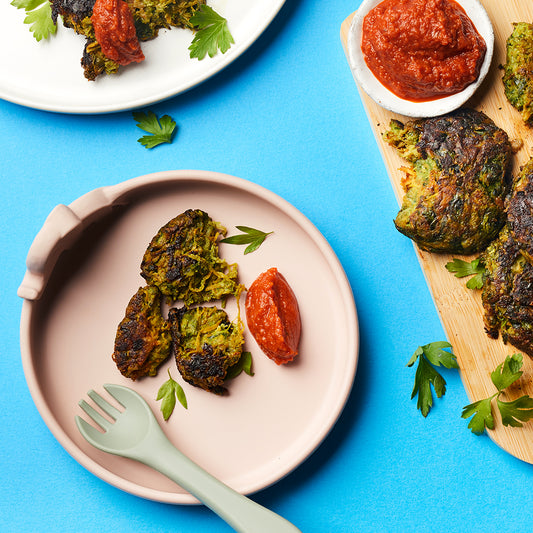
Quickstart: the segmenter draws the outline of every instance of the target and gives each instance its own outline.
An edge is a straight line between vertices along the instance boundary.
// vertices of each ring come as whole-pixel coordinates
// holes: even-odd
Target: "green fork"
[[[283,518],[232,489],[211,475],[183,454],[171,444],[159,425],[150,407],[140,395],[131,389],[120,385],[106,384],[103,388],[124,407],[124,411],[117,409],[93,390],[89,391],[88,395],[100,409],[108,415],[114,422],[109,421],[83,399],[79,403],[80,407],[103,431],[98,430],[79,416],[75,417],[77,426],[84,438],[93,446],[103,451],[136,460],[153,468],[171,479],[216,513],[239,533],[296,533],[300,530]]]

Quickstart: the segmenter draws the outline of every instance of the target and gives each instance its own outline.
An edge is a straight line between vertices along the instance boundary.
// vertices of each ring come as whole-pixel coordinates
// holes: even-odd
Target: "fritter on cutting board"
[[[533,123],[533,24],[524,22],[514,24],[513,31],[507,40],[506,45],[506,63],[504,66],[504,75],[502,80],[504,85],[504,92],[509,102],[520,112],[524,121],[529,124]]]
[[[146,250],[141,265],[141,274],[149,284],[157,286],[162,293],[172,301],[182,300],[186,306],[220,299],[230,295],[239,295],[243,288],[237,281],[238,273],[237,264],[229,264],[219,257],[218,238],[226,233],[226,229],[211,219],[208,214],[200,210],[189,209],[164,225],[154,237]]]
[[[116,335],[113,358],[119,370],[124,376],[135,380],[144,376],[153,376],[157,374],[157,369],[161,363],[167,359],[171,351],[171,341],[170,326],[161,314],[161,295],[157,287],[141,287],[131,299],[126,309],[125,316],[118,326]]]
[[[384,140],[397,149],[401,156],[412,165],[403,169],[407,175],[401,182],[406,192],[395,223],[398,230],[416,242],[420,248],[432,252],[469,254],[481,251],[495,238],[505,222],[505,198],[509,189],[508,173],[511,151],[508,135],[482,112],[469,109],[461,109],[451,114],[435,118],[416,120],[404,124],[395,119],[391,121],[390,128],[384,135]]]
[[[114,73],[119,69],[119,64],[103,54],[100,46],[96,40],[91,18],[95,0],[51,0],[53,19],[55,23],[59,14],[62,18],[64,26],[72,29],[77,33],[83,35],[87,38],[81,61],[85,77],[89,80],[95,80],[97,76],[103,73],[110,74]],[[126,0],[132,12],[137,36],[140,41],[146,41],[157,37],[159,30],[174,27],[193,29],[189,19],[206,0]]]
[[[509,229],[507,224],[500,234],[497,240],[490,244],[484,255],[485,270],[482,295],[485,328],[488,335],[493,338],[497,338],[500,332],[504,342],[513,345],[533,358],[533,265],[529,263],[521,252]]]
[[[178,369],[184,380],[193,385],[217,394],[222,394],[226,391],[224,384],[228,369],[238,362],[242,354],[242,348],[244,343],[243,330],[240,325],[230,322],[225,311],[214,307],[196,307],[191,309],[183,308],[170,310],[168,319],[171,326],[173,349]]]
[[[507,206],[508,220],[497,240],[488,247],[483,256],[485,269],[482,298],[485,313],[484,318],[485,328],[489,336],[496,339],[500,331],[504,342],[509,343],[533,357],[533,232],[533,158],[521,170],[514,182]]]
[[[523,166],[520,173],[513,184],[512,193],[508,201],[507,211],[508,223],[513,238],[516,242],[521,252],[529,262],[533,264],[533,158],[527,164]]]

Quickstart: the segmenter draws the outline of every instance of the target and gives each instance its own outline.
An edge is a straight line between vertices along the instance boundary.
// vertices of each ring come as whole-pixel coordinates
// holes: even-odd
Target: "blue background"
[[[227,173],[261,184],[288,200],[306,215],[328,239],[344,267],[352,287],[359,315],[361,340],[359,364],[353,391],[336,426],[319,449],[291,475],[253,497],[296,524],[303,532],[400,531],[531,531],[532,466],[508,455],[486,436],[474,437],[459,414],[468,400],[457,371],[443,371],[449,389],[425,420],[410,399],[415,370],[405,365],[417,346],[446,338],[410,241],[395,231],[392,222],[398,206],[340,43],[340,23],[360,5],[356,0],[288,0],[274,21],[247,52],[218,75],[186,93],[149,107],[159,115],[170,114],[180,127],[173,144],[149,151],[136,142],[140,135],[130,111],[100,116],[61,115],[26,108],[0,101],[1,191],[0,271],[2,275],[2,368],[0,372],[1,436],[0,531],[97,532],[101,531],[209,533],[231,531],[219,518],[202,506],[174,506],[140,499],[111,487],[77,464],[56,441],[39,416],[26,385],[20,358],[19,321],[22,302],[15,294],[24,274],[26,252],[51,209],[58,203],[68,204],[91,189],[156,171],[175,169],[201,169]]]

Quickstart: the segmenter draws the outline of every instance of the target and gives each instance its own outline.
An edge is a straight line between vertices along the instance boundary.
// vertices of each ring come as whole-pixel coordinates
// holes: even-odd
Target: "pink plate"
[[[271,485],[292,471],[316,449],[336,422],[350,393],[357,365],[359,337],[356,310],[350,285],[334,252],[313,224],[289,203],[258,185],[228,175],[199,171],[171,171],[152,174],[91,191],[68,206],[55,207],[29,249],[26,274],[17,294],[24,299],[21,320],[21,346],[23,366],[29,389],[43,419],[57,440],[81,465],[111,485],[144,498],[176,504],[197,503],[191,495],[160,474],[139,463],[95,450],[79,435],[73,416],[82,413],[77,404],[91,387],[104,395],[103,383],[116,383],[132,387],[148,401],[170,440],[186,455],[237,491],[247,495]],[[244,247],[221,243],[221,254],[230,262],[238,262],[241,281],[248,287],[259,274],[274,265],[285,276],[298,298],[302,321],[300,353],[293,363],[279,367],[264,355],[247,332],[246,349],[252,352],[255,376],[241,375],[229,384],[229,394],[221,398],[183,382],[172,359],[165,363],[157,376],[134,382],[120,375],[111,357],[116,329],[131,295],[145,282],[140,275],[140,260],[149,241],[163,224],[188,208],[200,208],[228,228],[228,235],[239,233],[234,226],[243,225],[274,232],[255,253],[243,255]],[[183,386],[188,402],[187,411],[178,404],[169,420],[164,422],[155,398],[160,385],[168,378],[167,368]],[[231,319],[237,315],[237,303],[229,302],[226,309]]]

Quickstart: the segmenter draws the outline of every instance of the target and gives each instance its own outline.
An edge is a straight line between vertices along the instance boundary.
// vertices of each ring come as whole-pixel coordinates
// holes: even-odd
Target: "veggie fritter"
[[[514,28],[506,43],[506,63],[504,66],[504,75],[502,79],[504,87],[505,95],[510,103],[520,112],[523,120],[529,124],[533,124],[533,24],[524,22],[514,23]]]
[[[64,26],[72,29],[77,33],[83,35],[87,38],[81,62],[85,77],[92,82],[99,75],[103,73],[110,74],[117,72],[119,64],[103,54],[100,45],[96,40],[93,25],[91,19],[95,0],[50,0],[52,5],[52,16],[55,23],[59,14],[62,18]],[[126,0],[132,12],[137,36],[140,41],[146,41],[157,37],[159,30],[175,27],[194,29],[189,20],[199,8],[199,6],[205,4],[206,0]]]
[[[488,247],[483,256],[485,271],[483,283],[482,299],[485,313],[484,318],[486,333],[493,338],[497,338],[500,331],[504,342],[509,343],[533,357],[533,235],[531,231],[533,226],[533,158],[523,168],[513,184],[513,188],[507,205],[508,221],[497,239]]]
[[[244,287],[237,282],[238,272],[237,264],[228,265],[226,261],[219,257],[218,238],[226,233],[226,229],[211,219],[208,214],[200,210],[189,209],[164,225],[154,237],[146,250],[141,265],[141,274],[149,284],[157,286],[161,292],[172,301],[182,300],[186,306],[220,299],[230,295],[238,296]]]
[[[485,329],[490,338],[497,338],[501,332],[503,341],[512,345],[533,357],[533,265],[525,259],[511,233],[507,224],[500,234],[497,240],[490,244],[484,255],[485,271],[482,296]]]
[[[161,295],[157,287],[141,287],[131,299],[126,309],[125,316],[118,326],[115,341],[114,351],[112,356],[119,370],[124,376],[135,380],[144,376],[155,376],[159,365],[167,359],[171,351],[171,336],[169,323],[161,316]]]
[[[523,166],[518,176],[513,183],[512,193],[508,201],[507,210],[507,222],[513,237],[519,247],[521,252],[529,262],[533,263],[533,158],[527,164]]]
[[[481,251],[494,239],[505,222],[505,198],[509,189],[508,173],[511,153],[511,148],[507,134],[482,112],[469,109],[461,109],[453,113],[436,118],[416,120],[404,124],[395,119],[391,121],[389,130],[384,133],[384,140],[397,149],[402,157],[412,164],[409,168],[402,168],[407,174],[401,182],[406,192],[399,212],[395,220],[396,229],[416,242],[421,249],[432,252],[468,254]]]
[[[174,354],[179,371],[185,381],[204,390],[218,394],[222,394],[226,391],[224,384],[228,369],[237,364],[241,356],[244,342],[243,329],[240,322],[236,324],[229,321],[225,311],[214,307],[196,307],[191,309],[183,308],[170,310],[168,319],[170,323]]]

